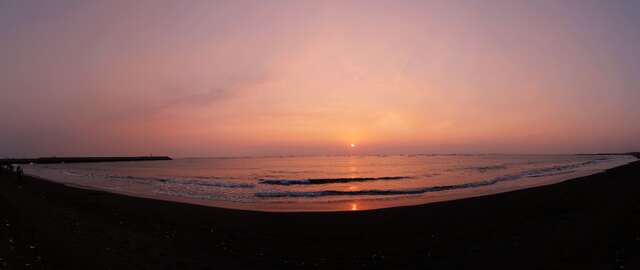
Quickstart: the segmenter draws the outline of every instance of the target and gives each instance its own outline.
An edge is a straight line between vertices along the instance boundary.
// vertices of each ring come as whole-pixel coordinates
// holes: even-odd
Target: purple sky
[[[124,155],[221,156],[291,154],[393,153],[562,153],[632,151],[640,149],[640,89],[640,53],[636,52],[640,38],[640,4],[636,1],[256,1],[16,1],[0,1],[0,79],[2,90],[0,98],[0,157],[22,157],[52,155]],[[350,142],[359,146],[349,150]]]

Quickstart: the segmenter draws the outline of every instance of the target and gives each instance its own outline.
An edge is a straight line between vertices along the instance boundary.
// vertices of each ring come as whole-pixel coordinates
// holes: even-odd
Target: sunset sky
[[[640,1],[625,1],[267,1],[35,1],[0,1],[0,157],[87,155],[132,155],[213,156],[370,153],[558,153],[631,151],[640,149]]]

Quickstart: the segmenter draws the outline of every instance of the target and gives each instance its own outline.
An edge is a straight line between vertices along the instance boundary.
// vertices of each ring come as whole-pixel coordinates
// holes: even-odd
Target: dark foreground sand
[[[640,269],[640,161],[602,173],[548,186],[476,198],[417,206],[359,212],[329,213],[263,213],[220,209],[151,200],[72,188],[27,177],[21,187],[17,187],[14,176],[4,173],[0,176],[0,269],[254,269],[316,268],[327,269],[381,268],[396,269],[497,269]]]

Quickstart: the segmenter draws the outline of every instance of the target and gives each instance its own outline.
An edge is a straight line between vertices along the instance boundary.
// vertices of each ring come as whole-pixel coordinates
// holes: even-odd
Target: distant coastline
[[[131,156],[129,157],[125,156],[103,157],[57,157],[24,158],[8,158],[0,159],[0,164],[28,164],[32,163],[37,164],[73,163],[85,163],[108,162],[120,162],[143,161],[159,161],[174,160],[169,156]],[[575,155],[579,156],[592,155],[628,155],[640,158],[640,152],[627,152],[623,153],[580,153]],[[417,155],[455,156],[458,155],[477,155],[475,154],[408,154],[412,156]],[[254,156],[257,157],[292,157],[296,155],[281,155],[279,156]],[[237,157],[214,157],[217,158],[253,158],[250,156],[239,156]],[[380,154],[369,154],[372,155],[382,155]]]
[[[32,163],[39,164],[70,163],[84,163],[107,162],[117,162],[140,161],[152,161],[173,160],[168,156],[137,156],[133,157],[45,157],[29,159],[0,159],[0,164],[28,164]]]

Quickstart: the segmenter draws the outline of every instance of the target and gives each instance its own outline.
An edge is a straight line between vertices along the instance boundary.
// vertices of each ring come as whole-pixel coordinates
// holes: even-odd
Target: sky
[[[640,78],[640,5],[638,1],[510,1],[176,1],[41,1],[7,0],[0,3],[0,157],[132,155],[211,156],[438,153],[575,153],[640,151],[640,90],[636,89]]]

